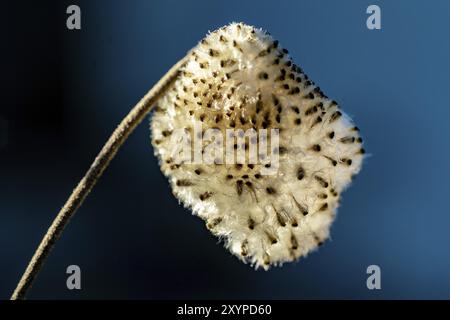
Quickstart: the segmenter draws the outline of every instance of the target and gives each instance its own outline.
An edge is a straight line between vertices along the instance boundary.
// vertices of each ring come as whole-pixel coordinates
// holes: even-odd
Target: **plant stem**
[[[72,193],[52,223],[44,237],[36,250],[23,275],[12,295],[10,300],[15,300],[24,299],[33,282],[62,232],[70,219],[81,205],[119,149],[136,127],[145,117],[151,110],[154,104],[176,79],[179,74],[181,68],[187,60],[187,56],[173,66],[137,104],[121,122],[112,134],[97,156],[84,176]]]

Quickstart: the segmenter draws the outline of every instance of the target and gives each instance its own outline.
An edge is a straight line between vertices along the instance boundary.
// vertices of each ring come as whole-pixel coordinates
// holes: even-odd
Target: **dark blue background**
[[[56,1],[53,6],[18,2],[4,6],[1,24],[2,40],[2,80],[0,172],[0,298],[8,298],[48,225],[118,122],[163,73],[208,32],[233,21],[241,21],[266,29],[288,49],[296,63],[352,116],[361,130],[370,156],[352,186],[344,195],[338,218],[332,229],[332,240],[307,258],[266,272],[253,270],[230,255],[205,228],[203,222],[178,205],[160,171],[149,140],[148,120],[136,130],[65,231],[30,293],[29,298],[354,298],[450,298],[450,207],[449,88],[450,72],[449,1],[260,1]],[[82,12],[82,31],[68,31],[65,27],[65,8],[72,3],[80,5]],[[68,291],[65,286],[65,268],[75,263],[82,268],[82,291]],[[372,32],[366,28],[366,7],[376,3],[382,8],[382,30]],[[369,291],[366,287],[366,267],[372,264],[380,265],[382,273],[382,291]]]

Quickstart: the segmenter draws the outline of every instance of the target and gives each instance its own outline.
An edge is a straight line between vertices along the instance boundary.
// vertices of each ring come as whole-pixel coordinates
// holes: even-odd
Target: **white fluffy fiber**
[[[187,207],[204,220],[211,232],[223,238],[227,248],[243,261],[266,269],[271,265],[277,265],[304,256],[328,238],[330,227],[335,215],[341,193],[360,169],[363,157],[362,141],[351,119],[310,80],[291,60],[288,55],[271,36],[262,30],[240,23],[233,23],[210,34],[194,49],[181,77],[177,80],[172,90],[160,100],[151,122],[152,142],[161,164],[162,171],[169,179],[175,196]],[[279,142],[279,167],[275,175],[260,175],[264,165],[206,164],[178,163],[173,160],[173,150],[180,145],[172,136],[178,128],[192,133],[194,126],[202,125],[203,129],[216,128],[225,133],[225,129],[280,129]]]

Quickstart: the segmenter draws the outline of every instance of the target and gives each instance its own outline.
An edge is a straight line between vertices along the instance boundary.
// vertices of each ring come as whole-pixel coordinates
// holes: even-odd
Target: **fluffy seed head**
[[[314,84],[270,35],[262,30],[240,23],[233,23],[207,35],[190,54],[190,58],[181,75],[172,88],[159,102],[151,121],[152,141],[163,172],[169,178],[174,195],[196,215],[204,219],[209,230],[223,239],[227,248],[243,261],[265,269],[272,265],[295,260],[321,245],[329,236],[330,227],[335,215],[341,193],[361,167],[364,151],[358,130],[346,114]],[[222,144],[222,140],[213,135],[207,135],[208,129],[213,129],[225,139],[232,139],[233,151],[244,150],[246,163],[230,163],[224,160],[229,151],[226,147],[213,155],[214,159],[208,163],[191,161],[184,156],[180,162],[173,150],[179,150],[180,142],[174,133],[181,130],[189,135],[187,142],[194,149],[187,156],[195,154],[195,146],[199,147],[201,156],[209,153],[209,146]],[[263,129],[269,130],[267,146],[271,155],[275,155],[276,163],[262,158],[256,163],[248,162],[251,145],[260,145],[260,136],[238,141],[237,133],[230,133],[227,129],[259,132]],[[267,173],[272,165],[276,169]]]

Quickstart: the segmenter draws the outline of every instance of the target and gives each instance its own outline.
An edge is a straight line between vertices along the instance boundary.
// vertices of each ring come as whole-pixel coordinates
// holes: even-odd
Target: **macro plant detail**
[[[300,258],[319,246],[329,237],[330,226],[334,219],[341,194],[361,168],[364,152],[359,130],[333,99],[329,99],[290,58],[287,51],[265,31],[240,23],[233,23],[210,34],[170,69],[127,115],[115,130],[54,220],[37,249],[10,299],[23,299],[65,227],[83,202],[129,135],[155,106],[151,120],[152,142],[163,173],[167,176],[175,196],[196,215],[205,220],[208,229],[223,240],[227,248],[242,261],[264,269]],[[180,130],[192,135],[199,126],[202,141],[197,151],[204,156],[218,136],[233,140],[232,148],[214,149],[221,159],[229,157],[230,153],[241,152],[245,161],[184,162],[174,158],[174,150],[179,147],[174,133]],[[257,146],[257,161],[251,161],[251,149]],[[218,135],[206,135],[210,129]],[[245,132],[258,133],[252,136]]]
[[[329,99],[290,58],[287,51],[265,31],[240,23],[233,23],[207,35],[194,49],[175,84],[159,102],[151,121],[152,141],[163,172],[169,179],[175,196],[195,214],[204,219],[209,230],[223,239],[227,248],[244,262],[266,269],[270,266],[297,259],[323,243],[329,236],[329,229],[335,215],[341,193],[360,169],[364,155],[359,130],[333,100]],[[222,159],[230,156],[230,150],[220,150],[218,161],[207,164],[174,161],[173,152],[180,142],[172,137],[174,130],[182,130],[191,134],[191,144],[199,133],[207,133],[211,128],[221,134],[215,137],[209,136],[198,147],[203,155],[215,143],[222,144],[222,137],[232,140],[233,152],[243,151],[246,156],[244,163],[224,163]],[[249,161],[249,148],[260,143],[258,135],[246,137],[237,133],[267,130],[277,133],[276,146],[270,143],[273,134],[268,137],[269,154],[276,154],[275,163],[273,157],[264,157],[257,163]],[[265,173],[273,165],[275,170]]]

